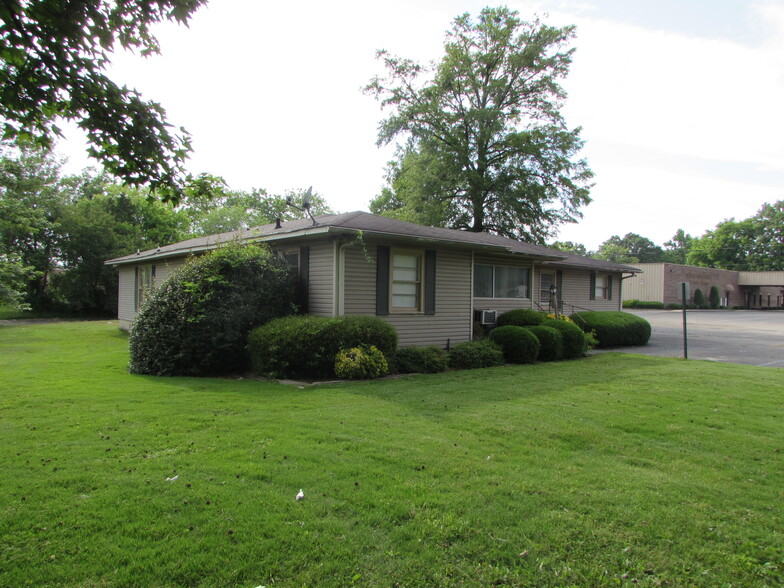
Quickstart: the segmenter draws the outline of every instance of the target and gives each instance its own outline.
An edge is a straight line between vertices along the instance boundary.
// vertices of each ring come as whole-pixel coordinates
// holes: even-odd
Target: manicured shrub
[[[711,309],[718,309],[720,305],[720,296],[718,288],[715,286],[711,286],[708,299],[709,301],[709,305]]]
[[[372,345],[360,345],[362,346],[340,350],[335,357],[334,372],[339,378],[346,379],[372,379],[380,377],[388,373],[388,363],[382,352],[376,347]]]
[[[697,288],[694,292],[693,300],[694,304],[697,308],[706,308],[706,302],[705,297],[701,289]]]
[[[542,324],[525,328],[535,335],[539,342],[540,346],[537,358],[538,361],[555,361],[564,358],[564,345],[562,333],[558,329]]]
[[[545,314],[537,310],[522,308],[524,309],[516,309],[508,311],[498,316],[496,325],[497,327],[506,326],[531,326],[541,324],[545,318]]]
[[[501,347],[488,338],[484,338],[478,340],[460,343],[453,346],[449,353],[449,367],[456,369],[472,369],[496,366],[504,364],[504,356]]]
[[[489,335],[490,339],[501,346],[504,358],[506,362],[519,364],[532,363],[536,360],[540,350],[541,345],[534,333],[527,328],[510,325],[494,328]]]
[[[623,303],[623,308],[651,309],[663,309],[664,306],[663,302],[653,301],[647,301],[635,300],[625,300]]]
[[[610,347],[644,345],[648,342],[651,332],[651,325],[644,319],[633,314],[619,311],[586,311],[573,314],[572,318],[578,326],[588,333],[593,332],[598,340],[597,347]]]
[[[407,347],[398,349],[395,356],[395,367],[398,372],[403,373],[436,373],[445,371],[448,366],[448,356],[447,352],[436,346],[426,346],[424,347]]]
[[[294,279],[288,269],[265,246],[231,244],[191,259],[152,294],[133,323],[129,339],[130,357],[130,372],[157,375],[184,375],[199,376],[234,372],[248,369],[248,359],[245,348],[248,333],[252,328],[272,319],[295,311],[293,304],[296,299]]]
[[[271,321],[253,330],[248,337],[248,347],[253,369],[257,373],[273,377],[293,377],[324,378],[334,376],[335,355],[341,350],[365,345],[377,347],[387,357],[394,357],[397,343],[397,333],[391,325],[376,317],[364,316],[353,316],[334,318],[307,316],[290,316]]]
[[[559,331],[562,337],[563,351],[563,359],[571,359],[581,357],[587,353],[588,349],[588,343],[586,337],[586,333],[572,321],[549,319],[542,323],[542,326],[553,328]]]

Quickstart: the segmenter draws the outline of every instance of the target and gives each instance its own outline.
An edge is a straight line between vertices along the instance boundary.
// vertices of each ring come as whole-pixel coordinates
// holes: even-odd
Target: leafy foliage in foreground
[[[572,362],[506,367],[307,388],[248,380],[139,377],[126,373],[126,338],[112,321],[0,327],[0,406],[5,447],[0,456],[0,585],[115,586],[351,586],[453,586],[459,583],[482,586],[781,586],[784,582],[783,512],[779,506],[784,479],[780,409],[784,386],[784,370],[607,353]],[[301,487],[306,498],[293,500]]]
[[[51,148],[53,136],[59,136],[58,119],[74,120],[88,134],[89,154],[102,163],[107,171],[132,186],[147,185],[160,192],[164,199],[177,201],[181,194],[185,173],[183,164],[191,148],[190,137],[183,128],[180,135],[173,134],[162,107],[154,102],[145,102],[137,91],[116,84],[104,73],[114,49],[140,50],[142,55],[159,53],[159,45],[150,28],[161,22],[176,21],[185,25],[204,0],[126,0],[119,2],[104,0],[82,0],[78,3],[53,0],[5,1],[0,11],[0,118],[3,122],[3,139],[18,139]]]
[[[130,336],[130,369],[133,373],[157,375],[198,375],[230,373],[248,368],[248,359],[245,349],[248,333],[255,326],[293,311],[296,298],[294,279],[286,266],[264,246],[230,244],[201,256],[191,259],[154,292],[133,323]]]

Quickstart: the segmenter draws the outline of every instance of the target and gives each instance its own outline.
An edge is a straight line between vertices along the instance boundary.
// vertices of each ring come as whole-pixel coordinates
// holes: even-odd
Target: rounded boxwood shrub
[[[138,374],[199,376],[240,371],[247,369],[248,361],[245,346],[248,333],[252,328],[271,319],[294,312],[293,303],[296,298],[294,278],[283,263],[264,246],[230,244],[189,260],[151,295],[133,323],[129,337],[130,371]]]
[[[504,356],[501,347],[488,338],[483,338],[476,340],[467,342],[459,343],[453,346],[449,352],[449,366],[454,369],[475,369],[502,365],[504,362]]]
[[[445,371],[448,366],[448,356],[447,352],[436,346],[427,346],[423,347],[407,347],[398,349],[395,356],[395,368],[400,373],[436,373]]]
[[[358,347],[362,345],[375,346],[387,357],[393,357],[397,346],[397,333],[390,324],[377,317],[365,316],[352,316],[332,318],[309,316],[289,316],[273,320],[253,330],[248,337],[248,348],[254,372],[272,377],[292,377],[325,378],[334,376],[335,357],[340,350]]]
[[[376,347],[372,345],[361,345],[361,346],[341,350],[336,354],[334,368],[335,373],[339,378],[346,379],[372,379],[380,377],[388,373],[388,363],[382,352]]]
[[[651,333],[651,324],[644,319],[633,314],[620,311],[586,311],[571,315],[572,320],[586,332],[594,332],[598,341],[597,346],[602,347],[634,346],[647,344]]]
[[[564,342],[561,332],[557,329],[550,326],[543,325],[537,325],[525,328],[535,335],[540,344],[539,352],[536,359],[540,361],[555,361],[564,358]]]
[[[588,347],[585,332],[573,322],[554,319],[547,319],[540,326],[553,328],[557,330],[561,333],[563,346],[563,358],[570,359],[581,357],[588,351]]]
[[[541,324],[545,318],[545,314],[539,311],[525,308],[508,311],[498,316],[496,324],[497,327],[512,325],[513,326],[531,326]]]
[[[540,350],[541,345],[534,333],[527,328],[510,325],[494,328],[489,335],[490,340],[500,345],[503,351],[503,355],[506,362],[519,364],[532,363],[536,360]]]

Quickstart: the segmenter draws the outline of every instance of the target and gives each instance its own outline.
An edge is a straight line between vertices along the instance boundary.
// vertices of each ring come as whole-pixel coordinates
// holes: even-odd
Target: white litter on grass
[[[168,482],[173,482],[177,480],[179,476],[177,475],[173,476],[175,477],[168,477],[164,480]]]
[[[298,501],[303,499],[304,497],[304,493],[302,489],[300,489],[298,494],[296,495],[295,500]]]

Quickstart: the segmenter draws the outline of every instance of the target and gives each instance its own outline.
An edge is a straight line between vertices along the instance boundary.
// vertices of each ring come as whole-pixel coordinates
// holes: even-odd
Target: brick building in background
[[[698,289],[702,291],[707,301],[711,287],[717,286],[722,307],[770,308],[784,306],[784,271],[754,272],[715,269],[669,263],[640,263],[635,265],[644,272],[624,279],[622,287],[622,300],[660,301],[666,306],[681,303],[681,283],[686,282],[690,284],[689,303],[693,303],[694,292]]]

